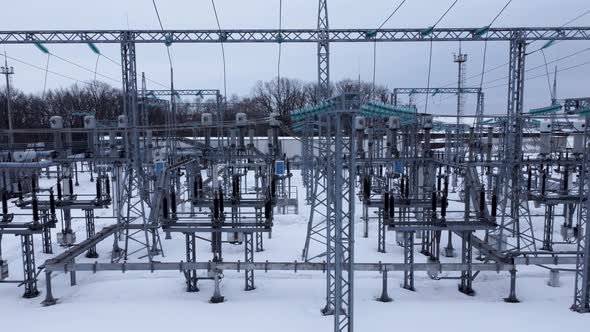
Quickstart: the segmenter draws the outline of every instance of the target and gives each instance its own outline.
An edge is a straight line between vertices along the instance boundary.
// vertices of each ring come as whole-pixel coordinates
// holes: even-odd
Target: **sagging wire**
[[[41,67],[27,62],[7,55],[0,53],[0,56],[2,56],[13,61],[20,63],[25,65],[45,72],[46,71],[51,74],[77,82],[82,84],[86,84],[91,85],[91,83],[83,81],[51,70],[49,70],[46,68]]]
[[[42,97],[41,99],[45,99],[45,95],[47,84],[48,75],[49,69],[49,65],[51,53],[48,53],[47,55],[47,59],[45,71],[44,82],[43,88]]]
[[[476,75],[465,80],[467,80],[473,78],[480,76],[480,89],[482,86],[485,72],[487,52],[487,47],[489,31],[487,31],[485,35],[484,43],[484,47],[482,65],[482,70],[481,77],[480,75]],[[503,7],[495,16],[487,27],[491,27],[501,15],[507,8],[513,0],[508,0],[506,4]],[[450,83],[442,87],[447,87],[452,85],[455,83]],[[427,103],[428,97],[428,93],[425,97]],[[450,7],[454,6],[454,4]],[[446,15],[446,13],[442,16]]]
[[[548,86],[551,98],[551,100],[554,100],[555,96],[553,95],[553,91],[551,86],[550,77],[547,60],[545,54],[543,50],[541,50],[542,55],[544,60],[544,64],[546,73]]]
[[[225,55],[224,44],[222,40],[220,43],[222,53],[223,69],[223,78],[224,94],[223,98],[224,102],[224,106],[227,102],[227,89],[226,68],[226,60]],[[219,32],[221,32],[221,27],[217,11],[214,0],[211,0],[211,2],[213,9],[215,17]]]
[[[587,11],[570,20],[564,24],[560,26],[561,28],[572,23],[589,14],[590,14],[590,10]],[[485,73],[489,73],[506,66],[510,63],[508,61],[504,63],[487,70],[485,70]],[[466,81],[469,80],[479,77],[481,77],[481,74],[477,74],[466,78]],[[456,83],[452,82],[442,86],[440,87],[448,87]],[[539,49],[526,54],[529,55],[537,52],[541,49]],[[529,45],[530,47],[530,45],[539,40],[533,40]],[[554,45],[560,42],[561,41],[557,41],[557,42],[552,45]],[[485,54],[484,52],[484,56],[485,58]]]
[[[377,42],[375,38],[373,45],[373,70],[372,81],[371,96],[373,99],[375,92],[376,70],[376,63],[377,57],[376,53],[377,49]],[[403,0],[390,14],[381,24],[374,32],[376,37],[376,33],[391,19],[406,2],[408,0]]]
[[[590,48],[586,48],[575,52],[557,59],[547,62],[547,65],[559,62],[585,52],[590,51]],[[485,85],[506,79],[510,76],[504,76],[499,78],[484,82],[482,83]],[[536,70],[546,65],[542,64],[525,70],[525,73]],[[504,84],[496,85],[489,87],[480,87],[484,90],[491,88],[494,88],[507,85],[505,82]],[[442,99],[439,101],[442,102],[454,97],[450,96]],[[503,65],[499,66],[485,72],[488,73],[503,66]],[[481,74],[477,74],[478,77]],[[538,76],[543,76],[542,74]]]
[[[98,76],[120,83],[121,81],[106,75],[97,72],[97,65],[96,66],[95,70],[90,69],[86,67],[64,58],[55,54],[55,53],[50,52],[49,54],[58,59],[79,68],[94,74],[94,79],[95,81],[97,76]],[[97,60],[97,64],[98,64],[98,58]]]
[[[563,40],[556,41],[554,42],[551,40],[548,41],[550,42],[537,49],[526,54],[526,55],[530,55],[539,52],[552,45],[556,45],[562,42]],[[590,10],[588,10],[583,13],[577,16],[564,24],[559,27],[562,28],[576,21],[590,13]],[[536,41],[540,40],[538,39],[529,44],[529,45]]]
[[[164,29],[160,15],[158,9],[157,5],[155,0],[152,0],[152,2],[161,30],[164,31]],[[172,60],[170,50],[170,45],[166,44],[167,48],[166,48],[170,66],[172,72]]]
[[[487,30],[486,35],[484,42],[484,46],[482,64],[482,69],[479,88],[481,89],[483,85],[483,83],[485,72],[486,64],[487,52],[487,48],[489,33]],[[488,26],[489,27],[491,27],[496,21],[504,11],[505,11],[512,1],[513,0],[509,0],[494,18]]]
[[[427,86],[427,92],[430,87],[431,74],[432,60],[433,42],[431,37],[429,49],[429,63],[428,67]],[[425,111],[423,112],[427,113],[428,108],[428,104],[429,98],[430,93],[426,93],[425,107]]]
[[[557,70],[556,73],[558,73],[575,69],[580,67],[585,66],[590,64],[590,60],[586,62],[582,63],[568,67],[561,69]],[[525,81],[535,79],[546,76],[545,72],[542,74],[531,77],[526,78]],[[494,89],[494,88],[506,86],[508,84],[500,84],[498,85],[486,87],[483,89]]]
[[[428,76],[427,79],[427,92],[430,87],[431,75],[432,63],[433,43],[432,36],[430,37],[429,54]],[[436,21],[434,25],[430,27],[430,29],[434,29],[444,18],[456,4],[459,0],[455,0],[447,9],[440,18]],[[428,109],[429,93],[426,94],[425,107],[425,112],[426,114]]]
[[[121,67],[121,65],[120,63],[105,55],[101,53],[99,56],[104,58],[117,66]],[[162,87],[164,88],[168,88],[169,86],[159,82],[146,77],[146,80],[152,83]]]
[[[97,57],[95,65],[94,74],[93,82],[94,81],[96,83],[97,72],[98,70],[98,66],[100,58],[100,54],[98,54]]]
[[[547,65],[559,62],[572,57],[576,55],[580,54],[584,52],[590,51],[590,47],[582,50],[573,53],[554,60],[547,62]],[[502,80],[506,79],[510,76],[505,76],[485,82],[484,83],[484,84],[488,84],[496,82]],[[525,70],[525,74],[531,71],[536,70],[545,66],[546,65],[542,64]]]
[[[282,43],[280,38],[282,38],[282,0],[279,0],[279,33],[278,48],[277,71],[277,110],[280,115],[281,111],[281,65],[282,47]]]

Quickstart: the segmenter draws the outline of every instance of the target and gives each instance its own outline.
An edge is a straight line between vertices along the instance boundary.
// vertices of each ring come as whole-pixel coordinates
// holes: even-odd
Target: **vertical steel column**
[[[195,233],[185,233],[186,251],[186,259],[187,263],[196,263],[196,238]],[[186,282],[187,288],[187,292],[195,292],[199,291],[197,284],[198,280],[196,270],[186,270],[184,271]]]
[[[256,247],[255,252],[260,252],[264,251],[263,238],[263,232],[257,232],[255,233],[256,241]],[[263,217],[263,213],[261,208],[256,207],[255,209],[255,213],[256,223],[262,225],[264,222]]]
[[[250,263],[254,262],[254,238],[252,233],[244,233],[245,257],[245,262]],[[245,272],[245,290],[250,291],[255,289],[254,282],[254,270],[250,270],[246,269]]]
[[[522,121],[526,47],[526,42],[520,38],[520,32],[515,32],[510,44],[510,50],[509,73],[507,118],[505,130],[504,152],[502,158],[504,165],[501,169],[499,181],[499,189],[503,190],[501,202],[501,225],[497,239],[498,243],[507,242],[504,238],[504,232],[513,232],[516,237],[516,245],[510,245],[506,243],[508,251],[515,250],[519,251],[528,250],[536,251],[536,246],[526,194],[522,189],[522,153],[523,119]]]
[[[353,163],[355,154],[354,133],[354,121],[351,115],[337,112],[331,119],[335,126],[334,137],[334,156],[333,161],[334,165],[328,177],[330,191],[334,195],[331,204],[334,212],[333,217],[328,218],[328,229],[334,228],[334,241],[328,241],[328,253],[333,249],[334,305],[334,331],[353,331],[353,292],[354,288],[353,281],[354,243],[354,188],[355,181]],[[330,268],[328,275],[332,272]]]
[[[33,234],[26,234],[21,236],[21,244],[23,264],[23,284],[25,291],[23,295],[24,298],[33,298],[39,295],[39,292],[37,288],[36,272],[34,250]]]
[[[552,244],[553,246],[553,241],[554,219],[554,205],[548,203],[545,207],[544,233],[543,238],[543,244],[541,250],[552,251],[553,249]]]
[[[378,252],[384,253],[386,252],[386,248],[385,244],[386,240],[386,231],[387,227],[385,224],[385,220],[387,217],[386,213],[388,213],[383,209],[379,208],[378,211]]]
[[[590,184],[590,171],[589,167],[590,155],[590,131],[588,127],[590,125],[590,121],[587,117],[585,128],[585,152],[583,155],[583,164],[582,164],[579,184],[580,204],[580,211],[578,216],[577,227],[579,233],[577,236],[577,247],[578,255],[576,265],[575,292],[572,310],[582,313],[590,312],[590,225],[588,222],[588,212],[590,209],[590,191],[588,187]]]
[[[413,291],[415,290],[414,285],[414,273],[413,269],[414,257],[414,232],[409,232],[405,231],[407,232],[403,232],[404,240],[404,264],[411,266],[408,270],[404,271],[404,283],[403,288]]]
[[[313,158],[314,154],[313,144],[315,132],[312,128],[308,148],[311,152],[309,168],[313,169],[309,174],[310,180],[314,181],[313,185],[313,192],[306,194],[310,197],[311,210],[306,239],[302,255],[302,259],[307,261],[317,257],[324,256],[324,251],[314,255],[309,254],[311,241],[316,241],[325,245],[326,240],[321,233],[325,226],[327,203],[323,198],[318,198],[322,193],[326,191],[325,184],[325,177],[326,149],[326,141],[321,139],[321,116],[317,116],[320,123],[318,127],[318,159]],[[317,96],[318,102],[328,98],[330,94],[329,53],[329,26],[327,0],[319,0],[318,13],[318,23],[317,27],[319,40],[318,43],[318,77]],[[309,129],[312,125],[309,123],[305,126]]]
[[[92,238],[95,234],[95,230],[94,211],[93,209],[86,209],[84,210],[85,214],[86,233],[87,239],[88,239]],[[87,259],[88,258],[98,258],[99,256],[97,253],[96,246],[92,246],[94,247],[89,248],[86,254]],[[100,181],[100,179],[97,180]]]
[[[318,26],[317,24],[318,35],[318,103],[330,96],[330,82],[329,59],[329,28],[328,11],[327,0],[319,0],[318,15]]]
[[[472,261],[472,233],[467,231],[461,236],[462,240],[462,249],[461,258],[462,264],[466,264],[471,267]],[[475,293],[472,287],[472,281],[473,277],[472,274],[472,270],[469,266],[468,270],[461,271],[461,282],[459,286],[459,291],[467,295],[471,296],[475,294]],[[466,197],[466,201],[470,199],[469,197]]]
[[[336,154],[342,151],[332,151],[332,144],[334,144],[334,137],[332,137],[334,130],[332,127],[334,119],[329,115],[322,115],[320,119],[321,126],[324,126],[325,135],[324,140],[325,144],[324,151],[325,158],[323,166],[324,170],[326,217],[324,222],[326,251],[325,252],[327,268],[326,277],[326,305],[322,310],[323,315],[332,315],[336,307],[335,298],[336,287],[335,280],[335,244],[335,215],[334,202],[335,198],[334,177],[334,169],[338,163],[336,158]]]
[[[313,174],[314,178],[312,200],[305,242],[302,254],[302,259],[306,261],[325,256],[326,254],[325,247],[327,239],[325,233],[326,227],[326,221],[328,214],[328,199],[326,179],[327,168],[330,164],[329,153],[329,133],[327,133],[327,128],[322,126],[325,124],[323,115],[319,115],[317,120],[318,126],[318,136],[317,140],[318,150],[318,157],[313,167],[314,169]],[[311,252],[311,245],[316,242],[324,246],[317,252]]]
[[[43,226],[42,242],[43,244],[43,253],[47,254],[51,254],[53,253],[52,248],[51,227],[49,225],[49,218],[50,218],[48,210],[41,210],[41,218]]]
[[[127,225],[137,221],[143,225],[143,230],[136,232],[126,231],[124,259],[130,255],[143,249],[143,247],[129,253],[129,243],[130,239],[144,247],[148,258],[151,263],[153,257],[161,252],[159,248],[150,246],[150,231],[159,239],[158,231],[155,225],[148,225],[145,210],[145,205],[149,205],[149,194],[145,188],[144,174],[138,129],[139,121],[137,98],[137,79],[135,46],[133,32],[124,31],[121,37],[121,55],[123,86],[123,98],[124,112],[128,119],[129,127],[124,134],[128,139],[126,154],[127,160],[123,193],[123,200],[126,204],[126,216],[124,220]],[[138,237],[142,232],[144,236],[143,242]],[[120,206],[120,214],[123,210],[123,206]]]

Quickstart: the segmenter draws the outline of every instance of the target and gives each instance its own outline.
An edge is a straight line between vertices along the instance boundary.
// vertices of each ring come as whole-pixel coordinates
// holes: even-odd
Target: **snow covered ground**
[[[78,272],[78,284],[73,287],[69,286],[69,276],[57,273],[53,280],[54,296],[60,299],[56,306],[43,307],[45,279],[41,278],[38,284],[41,295],[33,299],[22,299],[22,288],[16,288],[14,284],[0,284],[0,331],[9,331],[16,328],[41,328],[45,331],[120,331],[124,329],[136,331],[158,331],[183,328],[225,331],[328,331],[332,329],[333,317],[320,315],[320,309],[324,306],[325,276],[319,272],[255,272],[255,291],[244,292],[243,272],[225,271],[221,290],[227,302],[220,304],[207,303],[213,292],[213,283],[205,280],[199,283],[200,292],[187,294],[182,273],[169,272],[101,272],[97,274]],[[481,273],[474,282],[475,296],[469,297],[457,291],[457,280],[432,280],[423,272],[416,272],[416,292],[411,292],[399,287],[402,280],[402,273],[389,273],[389,295],[395,300],[389,304],[376,301],[381,292],[381,274],[361,272],[355,274],[355,309],[354,324],[357,331],[408,329],[450,331],[530,331],[553,331],[557,328],[584,330],[590,326],[590,315],[577,314],[568,309],[573,301],[574,274],[561,272],[561,288],[547,287],[548,271],[537,267],[520,267],[517,282],[517,294],[521,304],[508,304],[503,301],[509,290],[509,277],[507,273]],[[300,261],[309,210],[304,203],[303,188],[299,188],[300,198],[300,215],[276,215],[272,239],[265,238],[265,252],[255,254],[255,261]],[[357,210],[355,256],[356,262],[402,262],[402,249],[395,244],[395,233],[387,232],[387,253],[377,253],[377,227],[371,224],[369,239],[361,238],[360,204]],[[19,237],[5,236],[2,243],[4,256],[9,262],[11,279],[22,279],[22,270]],[[179,261],[184,259],[184,238],[178,233],[170,240],[163,240],[165,256],[161,261]],[[224,245],[224,260],[229,261],[243,260],[243,246]],[[208,243],[198,241],[197,261],[209,260]],[[84,173],[76,190],[92,193],[95,187]],[[111,240],[98,245],[99,261],[108,261]],[[38,266],[51,256],[41,253],[41,237],[34,239]],[[75,219],[74,225],[79,241],[84,238],[84,219]],[[96,231],[112,223],[113,219],[97,219]],[[111,210],[97,210],[96,216],[112,216]],[[41,179],[41,186],[54,185],[54,180]],[[64,250],[57,245],[54,234],[54,253]],[[416,262],[424,262],[425,258],[417,253]],[[94,261],[81,257],[78,262]],[[297,173],[293,182],[301,183]],[[73,216],[84,216],[79,210]]]

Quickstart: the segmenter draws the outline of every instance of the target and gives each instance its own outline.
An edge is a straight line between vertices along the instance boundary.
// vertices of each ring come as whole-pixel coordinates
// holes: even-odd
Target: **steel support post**
[[[220,284],[220,271],[216,270],[215,269],[213,278],[214,280],[214,293],[209,302],[215,304],[224,302],[224,296],[221,295]]]
[[[333,295],[328,295],[328,302],[333,296],[334,302],[334,331],[353,331],[353,307],[354,279],[353,275],[354,249],[354,199],[355,177],[353,176],[355,151],[354,136],[355,129],[352,114],[335,113],[330,120],[334,125],[334,147],[332,160],[334,164],[332,170],[328,172],[328,193],[333,198],[328,200],[333,209],[333,217],[328,218],[328,230],[333,229],[333,241],[328,241],[328,267],[333,266],[333,271],[329,267],[327,275],[333,273],[333,286],[328,283],[328,293],[333,291]]]
[[[46,281],[46,295],[44,300],[41,304],[44,306],[49,306],[53,305],[57,303],[57,299],[53,297],[52,290],[52,285],[51,276],[52,272],[50,271],[45,271]]]
[[[49,211],[47,210],[41,210],[41,218],[43,226],[42,240],[43,248],[43,253],[47,254],[51,254],[53,253],[52,249],[52,245],[51,230],[50,226],[48,225],[50,216],[49,215]]]
[[[86,233],[87,239],[94,237],[95,233],[95,229],[94,210],[92,209],[86,209],[85,211],[84,209],[85,215]],[[98,258],[99,256],[96,249],[96,246],[92,246],[94,247],[89,248],[86,254],[87,259],[88,258]]]
[[[404,264],[408,264],[409,266],[413,266],[414,262],[414,232],[403,232],[404,240]],[[414,285],[414,272],[412,268],[404,272],[404,281],[403,288],[413,291],[415,290]]]
[[[382,272],[382,291],[381,295],[378,299],[378,301],[383,302],[392,302],[393,300],[388,294],[388,272],[385,268]]]
[[[462,245],[461,262],[466,265],[471,266],[472,262],[473,254],[472,240],[472,232],[464,232],[462,236]],[[461,276],[460,280],[459,291],[467,295],[472,296],[476,293],[475,292],[472,287],[473,276],[472,269],[470,268],[461,272]]]
[[[327,239],[325,234],[326,230],[326,220],[328,215],[328,211],[326,178],[327,168],[330,164],[328,156],[329,150],[329,137],[326,133],[326,128],[322,127],[323,121],[320,115],[317,121],[319,122],[317,143],[318,147],[318,156],[317,161],[314,166],[313,174],[314,176],[312,200],[309,219],[307,227],[306,238],[302,254],[302,260],[308,261],[325,256],[326,254],[325,248]],[[312,251],[312,243],[320,243],[323,247],[317,252]]]
[[[335,179],[334,177],[336,164],[338,164],[336,154],[341,154],[341,151],[333,151],[331,147],[334,142],[335,137],[332,136],[335,129],[332,128],[333,120],[329,115],[320,116],[320,126],[324,126],[325,136],[325,145],[324,149],[325,159],[324,163],[325,191],[326,219],[324,222],[325,232],[325,243],[326,247],[325,256],[328,269],[326,275],[326,304],[322,311],[323,315],[333,315],[335,308],[335,297],[336,293],[335,274],[335,218],[335,190],[334,186]],[[337,188],[340,190],[344,188]]]
[[[497,239],[497,243],[505,243],[508,251],[521,251],[525,250],[536,251],[535,239],[528,204],[527,194],[522,187],[522,169],[523,103],[525,72],[526,42],[520,37],[519,32],[514,32],[514,38],[510,43],[510,49],[507,120],[505,126],[505,140],[503,144],[504,149],[502,159],[504,164],[500,172],[499,186],[502,190],[500,216],[501,225]],[[516,244],[512,244],[505,240],[505,231],[516,236]]]
[[[552,251],[553,249],[553,239],[554,217],[554,205],[548,204],[545,207],[544,231],[543,244],[541,250]]]
[[[518,303],[520,302],[516,296],[516,269],[512,269],[511,271],[510,269],[510,290],[508,298],[504,298],[504,301],[508,303]]]
[[[385,220],[386,216],[383,214],[385,213],[383,209],[379,209],[378,212],[378,252],[384,253],[386,252],[386,248],[385,244],[386,240],[386,233],[387,227],[385,224]]]
[[[317,164],[315,158],[310,166],[313,183],[313,191],[311,194],[311,209],[305,244],[302,253],[302,259],[308,261],[326,255],[323,250],[316,254],[310,254],[310,246],[313,241],[325,245],[327,240],[322,233],[326,226],[327,212],[328,205],[326,201],[328,196],[323,197],[326,192],[326,163],[328,163],[326,151],[326,139],[322,139],[321,124],[318,127],[318,153]],[[318,103],[327,98],[331,95],[330,82],[329,53],[329,26],[327,0],[319,0],[317,32],[319,37],[317,45],[318,53],[318,78],[317,97]],[[315,133],[312,129],[310,137],[310,147],[312,157],[314,156],[313,144]]]
[[[160,243],[157,227],[150,227],[146,215],[145,205],[149,206],[149,194],[145,187],[144,173],[138,127],[139,116],[137,100],[137,78],[135,45],[133,41],[134,37],[132,32],[123,32],[121,46],[121,55],[123,86],[123,104],[130,128],[130,132],[124,131],[127,139],[126,150],[127,163],[126,167],[122,201],[126,204],[126,212],[124,220],[126,224],[138,223],[143,225],[143,229],[138,231],[130,232],[126,230],[124,259],[130,255],[145,249],[149,261],[161,252],[158,246],[154,247],[150,242],[150,233],[157,238],[155,244]],[[129,246],[130,240],[141,245],[138,249],[130,251]],[[120,205],[118,213],[123,213],[124,206]]]
[[[255,232],[256,242],[255,244],[256,246],[255,252],[260,252],[264,251],[263,236],[263,232]],[[259,225],[264,223],[262,209],[260,208],[255,208],[256,221]]]
[[[186,262],[196,262],[196,238],[195,233],[185,233],[186,251]],[[199,291],[197,284],[198,280],[197,275],[197,270],[185,270],[184,273],[186,281],[186,287],[187,292],[195,292]]]
[[[577,228],[579,233],[577,237],[577,247],[578,257],[577,255],[575,285],[574,302],[572,309],[581,313],[586,313],[590,312],[590,223],[588,223],[588,212],[590,209],[590,189],[588,189],[590,185],[590,129],[589,131],[590,120],[586,117],[585,136],[585,152],[583,155],[583,164],[581,168],[579,185],[580,203],[580,210],[578,215]]]
[[[254,239],[252,233],[244,233],[245,262],[248,263],[254,262]],[[255,289],[254,280],[254,270],[245,269],[245,290],[250,291]]]
[[[21,236],[21,245],[23,265],[23,285],[25,291],[23,295],[24,298],[33,298],[39,295],[39,292],[37,288],[36,270],[35,261],[33,234],[26,234]]]

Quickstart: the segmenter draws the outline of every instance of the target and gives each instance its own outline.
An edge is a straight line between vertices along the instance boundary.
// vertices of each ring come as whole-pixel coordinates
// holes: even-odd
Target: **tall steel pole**
[[[462,123],[462,118],[464,114],[464,97],[463,93],[464,79],[464,67],[467,60],[467,54],[463,54],[460,46],[459,49],[459,54],[454,55],[454,62],[458,64],[457,96],[457,109],[456,134],[455,145],[456,149],[455,154],[456,152],[457,157],[463,157],[463,131],[461,127]]]
[[[10,75],[14,75],[14,71],[13,67],[8,67],[6,53],[5,56],[5,66],[0,67],[0,73],[5,75],[6,81],[6,93],[7,103],[6,101],[7,109],[8,124],[9,134],[9,145],[11,149],[14,144],[14,135],[12,131],[13,129],[12,111],[11,106],[11,98],[10,79]]]

